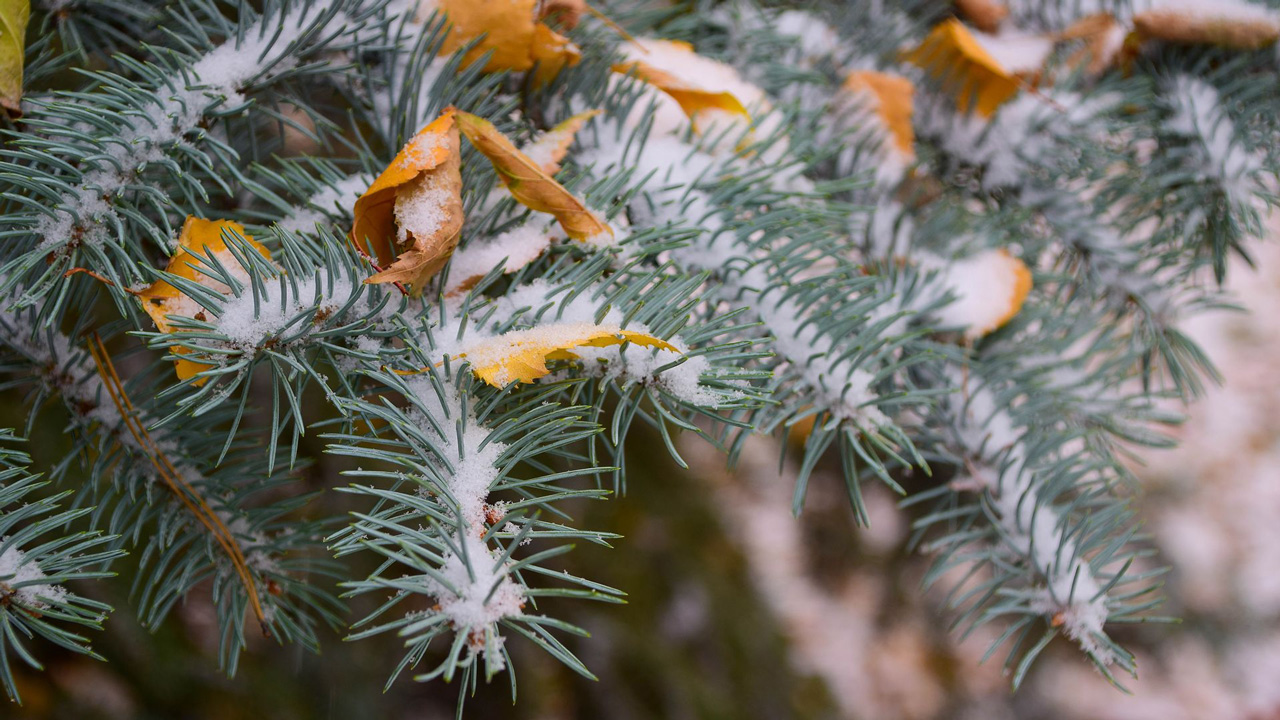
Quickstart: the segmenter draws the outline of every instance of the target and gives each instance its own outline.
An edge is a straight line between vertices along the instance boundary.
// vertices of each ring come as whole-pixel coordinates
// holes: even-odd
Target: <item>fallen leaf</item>
[[[550,373],[545,364],[550,360],[577,358],[572,348],[587,346],[602,347],[627,343],[679,352],[677,348],[649,334],[627,330],[614,326],[585,323],[558,323],[508,333],[480,341],[466,348],[459,356],[468,360],[475,375],[492,386],[503,387],[513,382],[531,382]]]
[[[463,57],[466,63],[475,62],[489,51],[493,52],[483,68],[488,72],[508,70],[524,72],[539,64],[539,80],[546,80],[558,73],[564,66],[578,63],[580,55],[573,43],[536,19],[537,0],[438,0],[434,7],[428,2],[419,10],[419,20],[435,8],[444,13],[451,26],[442,45],[442,53],[453,53],[479,37],[479,42]]]
[[[1004,3],[997,0],[956,0],[956,7],[959,13],[969,20],[972,24],[983,32],[992,33],[996,32],[1002,22],[1009,14],[1009,9]]]
[[[956,292],[956,299],[939,312],[944,325],[964,327],[965,338],[975,340],[993,332],[1007,323],[1020,311],[1032,287],[1032,275],[1026,264],[1003,249],[981,252],[954,263],[947,271],[946,283]]]
[[[874,109],[891,137],[896,148],[909,161],[915,158],[912,120],[914,85],[906,78],[892,74],[874,71],[855,71],[848,74],[842,86],[844,90],[868,96],[874,100]]]
[[[1082,18],[1057,35],[1056,40],[1062,42],[1082,41],[1081,47],[1074,51],[1065,61],[1066,65],[1073,68],[1083,66],[1089,75],[1099,75],[1114,63],[1124,48],[1126,31],[1111,13],[1099,13]]]
[[[439,117],[416,134],[403,148],[363,195],[357,199],[353,210],[354,220],[350,238],[356,247],[375,258],[382,270],[365,281],[369,283],[403,282],[412,285],[416,292],[421,292],[423,285],[443,268],[457,244],[464,217],[461,197],[460,140],[454,109],[449,107]]]
[[[1152,8],[1133,15],[1133,27],[1140,38],[1161,40],[1178,44],[1211,45],[1240,50],[1255,50],[1275,43],[1280,36],[1280,22],[1263,7],[1244,4],[1233,4],[1220,0],[1216,3]]]
[[[945,85],[955,96],[958,109],[964,112],[974,110],[984,117],[990,117],[1005,102],[1014,96],[1021,87],[1034,81],[1044,60],[1052,50],[1052,38],[1028,35],[989,35],[974,33],[957,20],[949,19],[935,27],[918,47],[903,54],[904,59],[921,67]]]
[[[521,152],[487,120],[459,110],[456,115],[458,127],[473,145],[490,160],[502,182],[519,202],[536,211],[549,213],[555,216],[570,238],[593,243],[603,237],[613,238],[613,230],[581,201],[552,178],[536,163]]]
[[[594,109],[573,115],[545,132],[538,138],[520,150],[548,175],[553,175],[560,170],[560,163],[566,155],[578,131],[592,118],[600,114],[602,110]]]
[[[209,220],[188,216],[185,221],[179,239],[179,250],[169,261],[166,272],[195,282],[223,295],[231,294],[231,288],[198,269],[196,254],[213,257],[237,279],[247,284],[249,275],[226,245],[222,232],[230,231],[246,240],[262,257],[270,259],[269,251],[249,235],[241,224],[225,220]],[[144,309],[162,333],[172,333],[176,330],[166,316],[172,315],[195,318],[204,310],[203,306],[162,278],[137,293]],[[180,380],[185,380],[208,368],[208,364],[178,359],[174,367]],[[186,354],[186,348],[176,347],[172,350],[177,354]],[[202,385],[208,378],[195,380],[195,385]]]
[[[620,49],[626,56],[625,61],[613,65],[614,72],[634,75],[639,79],[658,88],[677,101],[695,126],[708,124],[708,120],[719,113],[727,113],[749,121],[751,116],[743,102],[760,99],[754,92],[744,92],[748,87],[732,67],[696,54],[690,44],[681,41],[659,40],[645,38],[623,44]],[[753,97],[742,98],[734,90]]]
[[[555,20],[566,29],[570,30],[574,29],[588,10],[586,0],[543,0],[539,16],[539,21],[551,18]]]
[[[13,116],[21,115],[25,45],[25,36],[30,14],[30,0],[0,0],[0,105]]]

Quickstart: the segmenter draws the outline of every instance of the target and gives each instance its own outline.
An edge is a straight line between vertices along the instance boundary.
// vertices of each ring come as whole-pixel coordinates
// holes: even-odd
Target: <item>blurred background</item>
[[[1128,695],[1112,687],[1065,641],[1044,654],[1022,690],[1011,694],[999,654],[984,663],[981,658],[999,631],[991,625],[963,640],[948,630],[943,598],[920,588],[929,559],[906,548],[911,519],[882,486],[867,487],[872,527],[855,527],[843,486],[834,468],[816,472],[802,517],[789,513],[794,469],[779,465],[775,439],[756,438],[734,472],[725,471],[723,455],[695,437],[682,438],[688,471],[670,461],[658,440],[634,432],[627,495],[605,502],[582,502],[573,512],[581,525],[621,533],[613,549],[587,545],[566,556],[564,569],[627,591],[627,605],[572,603],[549,609],[593,634],[565,641],[600,678],[586,681],[516,638],[509,643],[518,671],[518,703],[511,704],[508,674],[467,700],[466,718],[575,719],[885,718],[928,719],[1078,718],[1099,720],[1280,719],[1280,390],[1274,358],[1280,357],[1280,246],[1260,246],[1253,269],[1242,264],[1228,275],[1244,311],[1199,316],[1187,328],[1219,367],[1224,381],[1189,409],[1176,451],[1143,451],[1133,462],[1141,484],[1132,491],[1161,562],[1170,566],[1165,612],[1182,622],[1117,628],[1117,639],[1138,651],[1141,678],[1127,682]],[[331,632],[318,656],[257,637],[233,680],[218,672],[216,627],[208,593],[194,592],[153,637],[134,620],[127,582],[81,584],[76,591],[112,603],[118,610],[93,642],[106,663],[41,647],[47,673],[17,669],[24,706],[0,706],[0,716],[23,718],[379,718],[418,720],[453,718],[458,688],[442,682],[417,684],[404,679],[383,690],[400,654],[393,636],[348,643]],[[33,429],[30,448],[39,466],[58,460],[67,449],[58,412],[46,410]],[[315,437],[307,453],[321,459],[299,481],[315,489],[345,484]],[[8,425],[21,427],[26,412],[16,395],[1,407]]]

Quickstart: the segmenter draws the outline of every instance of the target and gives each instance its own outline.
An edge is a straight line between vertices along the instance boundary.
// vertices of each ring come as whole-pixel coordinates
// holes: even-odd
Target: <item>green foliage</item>
[[[212,592],[221,634],[220,666],[232,674],[254,623],[276,641],[319,647],[324,626],[350,630],[350,640],[386,633],[404,639],[392,677],[459,679],[461,700],[503,671],[512,671],[506,640],[529,641],[586,678],[592,671],[560,639],[586,631],[537,607],[542,597],[622,602],[626,592],[557,569],[577,541],[608,546],[610,528],[585,529],[564,508],[573,499],[604,499],[626,490],[627,438],[638,420],[683,465],[674,438],[686,432],[717,445],[731,463],[751,433],[775,434],[798,454],[797,515],[804,507],[808,476],[823,457],[839,459],[854,514],[864,521],[860,484],[878,480],[908,498],[919,547],[937,558],[929,579],[954,584],[952,621],[963,628],[998,621],[1015,685],[1037,654],[1064,632],[1107,674],[1134,671],[1133,658],[1103,628],[1153,619],[1158,577],[1127,507],[1128,445],[1166,443],[1160,400],[1193,396],[1213,368],[1177,326],[1186,315],[1227,302],[1203,277],[1246,251],[1275,195],[1276,72],[1274,53],[1152,46],[1126,71],[1093,78],[1067,67],[1060,49],[1046,72],[1055,82],[1021,94],[987,121],[961,114],[928,74],[898,62],[897,48],[920,39],[943,11],[933,3],[814,8],[809,15],[747,3],[684,2],[665,8],[606,2],[600,9],[634,35],[683,39],[730,65],[765,98],[750,123],[694,132],[671,100],[634,77],[613,72],[620,36],[602,20],[587,18],[570,33],[582,60],[543,86],[532,73],[488,73],[442,51],[448,19],[384,0],[66,4],[33,22],[45,39],[29,45],[26,112],[0,150],[0,328],[8,395],[24,394],[31,423],[43,405],[61,406],[74,451],[61,458],[40,458],[71,489],[27,507],[1,510],[39,486],[9,453],[0,491],[0,550],[20,545],[51,584],[109,575],[108,562],[128,550],[140,559],[132,582],[138,617],[156,628],[189,592]],[[532,262],[506,273],[501,263],[463,293],[448,294],[448,268],[418,298],[363,280],[374,272],[345,238],[355,197],[424,123],[451,105],[490,119],[519,144],[584,108],[600,108],[556,178],[609,222],[620,241],[612,246],[557,242]],[[584,321],[645,331],[681,349],[670,355],[637,346],[581,349],[553,363],[551,376],[493,388],[473,376],[470,342]],[[890,68],[916,84],[917,164],[913,176],[890,163],[884,129],[840,86],[849,68]],[[1030,265],[1035,288],[1013,320],[987,335],[948,314],[979,288],[964,287],[965,262],[999,248]],[[463,148],[464,253],[546,220],[509,197],[481,155]],[[89,651],[63,624],[98,625],[106,606],[69,594],[38,615],[1,608],[0,661],[10,652],[37,666],[18,634]],[[235,262],[204,255],[194,262],[225,291],[164,271],[185,216],[238,220],[272,252],[269,261],[231,229],[223,237]],[[328,499],[341,516],[296,484],[309,434],[319,435],[354,483]],[[156,330],[134,296],[156,280],[168,282],[201,308]],[[1029,31],[1058,31],[1078,16],[1073,3],[1017,2],[1015,20]],[[173,360],[204,361],[198,377],[179,380]],[[344,614],[369,596],[376,609],[359,619]]]

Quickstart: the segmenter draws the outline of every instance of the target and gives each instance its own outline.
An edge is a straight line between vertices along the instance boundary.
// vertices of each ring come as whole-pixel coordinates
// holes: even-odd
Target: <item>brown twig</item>
[[[270,634],[252,575],[244,555],[229,528],[200,495],[185,479],[160,449],[136,414],[136,410],[125,392],[123,384],[99,335],[95,331],[90,338],[89,350],[104,384],[124,423],[136,442],[148,455],[157,472],[164,480],[170,490],[207,529],[226,553],[247,591],[250,604],[265,635]]]

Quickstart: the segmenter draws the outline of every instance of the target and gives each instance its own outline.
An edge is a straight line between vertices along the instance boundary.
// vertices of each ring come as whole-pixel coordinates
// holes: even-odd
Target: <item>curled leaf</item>
[[[508,333],[480,341],[468,347],[460,354],[469,361],[475,375],[492,386],[503,387],[513,382],[531,382],[550,373],[545,364],[550,360],[577,358],[572,349],[576,347],[603,347],[627,343],[679,352],[675,347],[649,334],[622,329],[616,326],[581,323],[558,323]]]
[[[13,116],[20,115],[22,94],[25,47],[25,36],[30,14],[30,0],[0,0],[0,105]]]
[[[1212,45],[1241,50],[1255,50],[1275,43],[1280,36],[1280,21],[1269,9],[1247,3],[1231,2],[1227,0],[1219,0],[1209,3],[1167,2],[1133,15],[1133,24],[1136,32],[1141,39],[1153,39],[1180,44]]]
[[[1091,75],[1099,75],[1113,64],[1120,55],[1125,45],[1126,29],[1109,13],[1099,13],[1079,19],[1055,38],[1061,42],[1082,41],[1082,45],[1067,58],[1066,64],[1071,67],[1078,67],[1084,65],[1086,72]]]
[[[209,220],[188,216],[184,223],[179,240],[179,250],[169,261],[166,272],[195,282],[200,285],[223,295],[231,293],[231,287],[197,269],[200,262],[195,256],[212,257],[239,281],[248,282],[248,274],[226,244],[223,232],[228,231],[242,238],[264,258],[271,258],[268,249],[249,236],[241,224],[225,220]],[[167,316],[173,315],[200,319],[204,307],[165,280],[159,280],[137,293],[144,309],[162,333],[171,333],[176,331]],[[185,380],[206,369],[208,365],[179,358],[174,366],[180,380]],[[176,347],[174,353],[185,354],[186,348]],[[197,379],[194,384],[202,385],[205,379]]]
[[[615,72],[634,75],[639,79],[658,88],[677,101],[696,127],[719,114],[727,113],[749,121],[750,115],[744,103],[758,100],[762,96],[741,79],[732,67],[698,55],[687,42],[641,38],[622,45],[621,50],[627,55],[625,60],[612,66]]]
[[[1051,38],[1028,35],[988,35],[972,32],[956,19],[950,19],[936,26],[917,47],[903,54],[905,59],[921,67],[949,88],[956,97],[957,108],[964,112],[974,110],[984,117],[990,117],[1005,102],[1014,96],[1023,85],[1035,79],[1044,61],[1052,50],[1053,44]]]
[[[580,55],[575,45],[536,19],[537,0],[437,0],[436,7],[446,15],[451,27],[442,46],[442,52],[451,53],[480,37],[479,42],[466,54],[465,61],[470,63],[493,51],[483,69],[489,72],[506,70],[526,72],[538,64],[540,80],[550,79],[567,65],[577,64]]]
[[[908,160],[915,159],[914,134],[912,123],[914,85],[906,78],[892,74],[874,71],[855,71],[848,74],[842,86],[844,90],[865,96],[874,101],[874,109],[892,140],[895,148]]]
[[[544,20],[550,18],[554,19],[565,28],[571,30],[577,26],[583,15],[589,10],[585,0],[543,0],[540,11],[539,19]]]
[[[999,0],[956,0],[956,10],[981,31],[988,33],[996,32],[1002,22],[1009,14],[1009,8]]]
[[[520,150],[544,171],[548,175],[553,175],[560,170],[560,163],[566,155],[578,131],[592,118],[600,114],[602,110],[592,109],[574,115],[559,123]]]
[[[453,109],[449,108],[410,140],[355,204],[350,239],[356,247],[373,256],[384,269],[365,281],[369,283],[403,282],[413,285],[416,291],[445,265],[457,244],[464,217],[461,198],[460,139]]]
[[[519,151],[510,140],[497,130],[488,120],[460,111],[456,115],[458,127],[473,145],[490,160],[502,182],[519,202],[536,211],[549,213],[556,217],[569,237],[579,241],[596,242],[603,238],[613,239],[613,230],[581,201],[552,178],[534,161]]]

